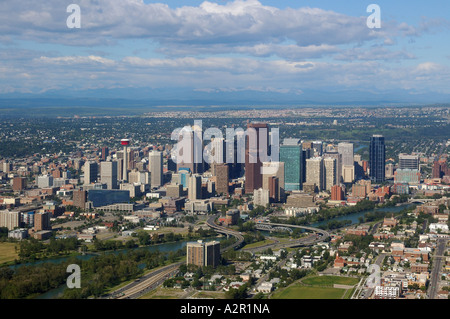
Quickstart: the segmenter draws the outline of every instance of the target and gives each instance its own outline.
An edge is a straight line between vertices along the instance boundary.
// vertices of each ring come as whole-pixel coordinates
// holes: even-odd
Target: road
[[[442,264],[445,259],[444,254],[445,249],[448,239],[438,239],[437,244],[433,258],[433,263],[432,270],[430,276],[430,282],[428,290],[428,299],[436,299],[437,293],[439,289],[439,283],[441,274]]]
[[[221,252],[227,250],[231,248],[235,249],[239,249],[242,245],[244,241],[244,238],[240,232],[237,232],[222,226],[220,226],[215,223],[215,219],[217,218],[219,214],[217,214],[212,216],[207,220],[206,224],[217,232],[224,234],[228,236],[232,236],[236,237],[237,240],[232,246],[226,247],[223,249],[221,249]]]
[[[184,262],[179,262],[161,268],[151,272],[141,277],[129,284],[105,296],[108,300],[109,298],[124,299],[136,299],[154,289],[158,286],[162,284],[166,279],[176,274],[180,265]]]

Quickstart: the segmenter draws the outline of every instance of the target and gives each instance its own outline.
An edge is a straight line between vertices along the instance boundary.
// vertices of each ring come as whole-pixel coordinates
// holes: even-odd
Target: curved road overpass
[[[317,228],[308,226],[292,225],[288,224],[270,223],[259,223],[264,225],[284,227],[305,229],[320,234],[316,237],[311,236],[306,238],[303,238],[297,241],[291,243],[283,244],[283,247],[292,247],[306,245],[311,245],[326,240],[330,235],[327,231]],[[212,228],[216,230],[217,232],[236,237],[238,241],[230,247],[226,247],[223,251],[231,248],[235,249],[239,249],[242,245],[244,241],[244,238],[241,233],[231,230],[230,229],[216,224],[215,220],[218,215],[215,215],[210,217],[207,221],[207,225]]]
[[[231,248],[235,249],[239,249],[243,243],[244,242],[244,238],[241,233],[234,231],[222,226],[216,225],[215,220],[218,215],[212,215],[206,222],[208,226],[212,228],[217,232],[224,234],[228,236],[232,236],[236,237],[237,241],[231,246],[225,248],[220,251],[222,251],[227,250]]]

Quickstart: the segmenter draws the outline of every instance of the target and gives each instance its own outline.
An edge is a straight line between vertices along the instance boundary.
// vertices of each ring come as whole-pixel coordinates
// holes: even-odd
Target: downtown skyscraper
[[[384,136],[380,135],[373,135],[370,142],[369,153],[369,159],[370,177],[372,181],[376,183],[380,183],[384,182],[385,178],[385,141]]]
[[[284,162],[284,175],[285,189],[286,191],[301,190],[303,182],[304,176],[303,178],[304,167],[306,163],[300,140],[296,139],[285,139],[283,145],[280,146],[280,162]]]
[[[252,193],[263,186],[263,180],[261,171],[262,163],[259,155],[263,152],[268,152],[269,142],[268,124],[264,123],[250,123],[246,126],[248,131],[253,131],[253,137],[251,133],[246,136],[245,153],[245,193]]]

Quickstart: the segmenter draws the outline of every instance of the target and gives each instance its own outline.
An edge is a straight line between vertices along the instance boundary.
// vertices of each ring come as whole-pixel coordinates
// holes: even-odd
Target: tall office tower
[[[202,197],[202,180],[200,175],[196,174],[192,174],[189,178],[188,195],[188,199],[191,200],[201,199]]]
[[[342,155],[342,165],[351,166],[354,164],[354,152],[353,143],[347,143],[343,142],[338,144],[338,153]]]
[[[41,212],[43,213],[39,213],[35,214],[34,226],[34,230],[37,232],[38,231],[45,230],[49,230],[51,229],[50,220],[50,213],[46,212]]]
[[[279,201],[284,198],[285,190],[285,162],[262,162],[263,172],[263,177],[262,175],[263,183],[262,188],[266,190],[270,190],[270,181],[269,181],[271,177],[278,177],[277,185],[278,183],[277,197],[274,201]]]
[[[336,151],[332,151],[334,152],[326,152],[323,154],[323,158],[334,158],[336,161],[336,165],[335,184],[339,185],[341,183],[342,177],[342,154]]]
[[[229,193],[229,165],[227,164],[217,164],[216,163],[215,168],[216,184],[216,192],[219,194],[224,193],[222,194],[228,195]]]
[[[186,264],[189,265],[189,264],[196,265],[201,267],[208,266],[217,267],[220,262],[220,242],[215,241],[204,243],[200,240],[197,242],[193,242],[187,243],[187,252]]]
[[[317,188],[318,192],[324,189],[323,187],[324,173],[323,165],[323,161],[322,157],[315,157],[306,160],[306,182],[310,184],[315,184]]]
[[[157,151],[153,151],[149,153],[149,170],[151,174],[150,179],[151,177],[151,179],[150,183],[152,188],[159,187],[163,185],[163,156],[162,152]]]
[[[101,157],[102,161],[105,161],[109,155],[109,148],[107,147],[102,147]]]
[[[25,189],[26,187],[26,178],[22,177],[14,177],[13,182],[13,186],[12,184],[13,191],[20,191]]]
[[[333,185],[331,189],[331,200],[344,200],[344,192],[342,187],[338,185]]]
[[[203,147],[203,130],[197,125],[193,125],[190,132],[187,131],[180,135],[179,140],[183,146],[178,154],[183,157],[177,164],[177,173],[182,169],[189,169],[191,173],[195,174],[198,173],[200,174],[204,172]]]
[[[88,185],[97,181],[98,169],[98,164],[95,162],[91,161],[87,161],[84,166],[84,185]]]
[[[385,138],[381,135],[373,135],[370,142],[369,157],[369,162],[370,176],[371,180],[377,183],[381,183],[385,181]]]
[[[400,155],[399,153],[399,164],[398,169],[406,169],[419,170],[419,155],[413,155],[405,154],[401,153]]]
[[[125,182],[129,181],[128,180],[128,167],[129,163],[128,156],[128,146],[130,142],[130,140],[128,139],[122,139],[121,141],[121,145],[124,147],[123,152],[123,158],[122,169],[123,171],[122,176],[122,180]]]
[[[336,184],[336,180],[337,168],[336,159],[332,158],[325,158],[323,161],[323,167],[324,171],[323,176],[324,177],[323,188],[328,191],[331,191],[331,187]]]
[[[284,173],[285,191],[302,190],[304,167],[304,152],[300,143],[300,140],[289,139],[285,139],[283,143],[280,147],[280,162],[284,162]]]
[[[9,229],[7,230],[12,230],[15,228],[20,227],[21,215],[21,213],[17,211],[2,210],[4,211],[0,211],[0,227],[5,227]]]
[[[261,170],[262,164],[260,154],[269,154],[268,147],[269,149],[269,128],[267,123],[247,123],[247,129],[248,133],[246,137],[245,150],[245,193],[253,193],[254,190],[262,187],[263,183]]]
[[[106,184],[107,185],[107,189],[118,189],[118,178],[117,174],[118,168],[117,161],[114,161],[110,162],[102,162],[100,163],[101,167],[101,172],[100,174],[101,178],[101,182]]]
[[[347,143],[343,142],[338,144],[338,153],[341,154],[342,158],[341,176],[344,183],[352,183],[354,179],[354,148],[353,143]],[[345,171],[344,173],[344,169],[345,167]]]

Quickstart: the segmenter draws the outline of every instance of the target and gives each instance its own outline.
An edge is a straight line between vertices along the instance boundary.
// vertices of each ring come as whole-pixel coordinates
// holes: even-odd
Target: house
[[[263,282],[259,287],[258,285],[257,291],[260,292],[265,293],[269,293],[271,292],[273,288],[273,284],[269,282]]]

